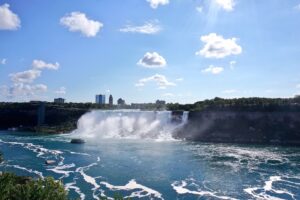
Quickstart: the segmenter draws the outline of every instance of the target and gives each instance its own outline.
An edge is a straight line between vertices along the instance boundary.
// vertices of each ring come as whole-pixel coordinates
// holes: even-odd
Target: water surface
[[[0,133],[0,150],[4,153],[5,163],[0,165],[0,170],[14,172],[20,175],[39,177],[51,176],[62,180],[71,198],[96,199],[101,195],[110,197],[117,193],[137,199],[300,199],[300,148],[284,147],[217,144],[194,143],[179,141],[172,141],[160,142],[153,140],[107,139],[97,139],[81,145],[71,144],[69,136],[56,135],[52,136],[42,136],[26,133],[14,133],[5,131]],[[48,166],[43,163],[48,159],[56,160],[56,165]]]

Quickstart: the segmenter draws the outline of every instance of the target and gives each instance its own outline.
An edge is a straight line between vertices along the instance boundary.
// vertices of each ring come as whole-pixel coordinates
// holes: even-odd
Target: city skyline
[[[292,97],[300,93],[300,62],[297,57],[300,53],[300,32],[299,28],[300,18],[300,1],[296,0],[291,1],[269,0],[264,1],[218,0],[181,1],[175,0],[135,0],[118,3],[114,1],[90,1],[74,0],[71,5],[68,1],[48,0],[41,2],[33,0],[22,2],[15,0],[6,1],[0,0],[0,101],[18,101],[41,100],[51,101],[59,96],[71,102],[94,102],[95,94],[100,92],[107,96],[112,93],[126,99],[126,103],[145,102],[153,102],[158,99],[163,99],[168,102],[191,103],[201,100],[217,97],[227,98],[242,97]]]

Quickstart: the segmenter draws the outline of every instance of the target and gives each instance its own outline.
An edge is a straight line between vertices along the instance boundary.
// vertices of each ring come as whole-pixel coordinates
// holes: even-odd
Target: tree
[[[0,200],[21,200],[19,199],[26,200],[68,200],[67,194],[62,183],[58,181],[55,181],[52,177],[48,177],[44,179],[33,180],[32,178],[28,177],[23,177],[17,176],[11,173],[5,173],[0,176]]]

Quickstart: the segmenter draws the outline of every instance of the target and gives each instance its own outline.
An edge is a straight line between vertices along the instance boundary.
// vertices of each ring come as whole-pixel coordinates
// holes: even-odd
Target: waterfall
[[[72,136],[80,137],[86,139],[124,138],[131,139],[140,139],[169,140],[173,140],[172,133],[177,129],[183,126],[187,122],[188,116],[188,112],[183,112],[180,118],[181,120],[174,122],[173,117],[171,111],[150,111],[128,110],[109,110],[105,111],[101,110],[96,110],[88,113],[82,116],[79,120],[77,125],[78,129],[73,132]]]

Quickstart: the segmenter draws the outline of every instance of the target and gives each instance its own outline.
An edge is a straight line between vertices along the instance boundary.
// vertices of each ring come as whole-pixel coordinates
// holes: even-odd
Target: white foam
[[[93,195],[94,199],[98,199],[99,200],[99,197],[95,194],[96,190],[100,188],[100,184],[99,186],[96,181],[96,178],[93,177],[86,174],[85,171],[89,170],[92,167],[97,165],[97,163],[93,163],[89,165],[88,166],[80,167],[76,169],[76,172],[79,172],[82,176],[85,181],[86,182],[94,186],[92,189],[93,191]]]
[[[57,157],[58,155],[63,154],[63,152],[58,150],[52,150],[44,148],[42,145],[36,145],[32,143],[28,143],[14,142],[8,142],[1,140],[0,141],[1,142],[7,144],[13,145],[17,145],[34,152],[35,153],[37,153],[37,157],[42,157],[46,154],[50,154],[53,155]]]
[[[285,190],[279,190],[274,188],[273,185],[274,182],[283,181],[281,177],[279,176],[271,176],[268,181],[265,181],[265,185],[262,188],[258,187],[248,188],[244,189],[245,192],[258,199],[273,200],[284,200],[281,198],[272,196],[266,193],[267,192],[272,192],[278,194],[284,194],[288,195],[293,199],[295,199],[293,194]]]
[[[126,185],[122,186],[116,186],[106,182],[100,182],[100,184],[102,184],[106,186],[109,189],[114,191],[119,190],[131,191],[132,190],[140,190],[138,191],[132,192],[130,196],[124,197],[127,198],[132,198],[136,197],[140,198],[145,197],[149,197],[153,196],[157,198],[162,199],[162,194],[157,191],[145,186],[138,183],[133,179],[134,180],[130,180]]]
[[[46,169],[49,171],[53,171],[55,173],[59,174],[63,174],[62,178],[61,176],[60,179],[65,178],[70,176],[70,173],[72,173],[75,171],[68,171],[64,169],[69,169],[75,167],[75,165],[73,162],[72,164],[68,164],[54,167],[55,168]]]
[[[201,196],[209,196],[214,197],[219,199],[230,200],[235,200],[235,198],[228,197],[226,196],[222,196],[216,195],[216,193],[215,192],[205,191],[193,191],[186,188],[188,185],[186,181],[183,181],[179,182],[177,181],[171,184],[171,185],[175,191],[179,194],[183,195],[184,194],[191,194]]]
[[[90,154],[86,153],[77,152],[69,151],[68,150],[69,153],[79,155],[90,156]]]
[[[6,167],[11,167],[25,171],[26,171],[32,174],[35,174],[41,178],[44,178],[43,174],[41,174],[43,173],[36,170],[31,169],[27,169],[27,168],[17,165],[6,165]]]
[[[85,194],[81,192],[80,188],[76,186],[74,185],[76,185],[76,181],[74,182],[65,184],[65,188],[68,192],[71,188],[72,189],[79,195],[81,200],[84,200],[85,198]]]

